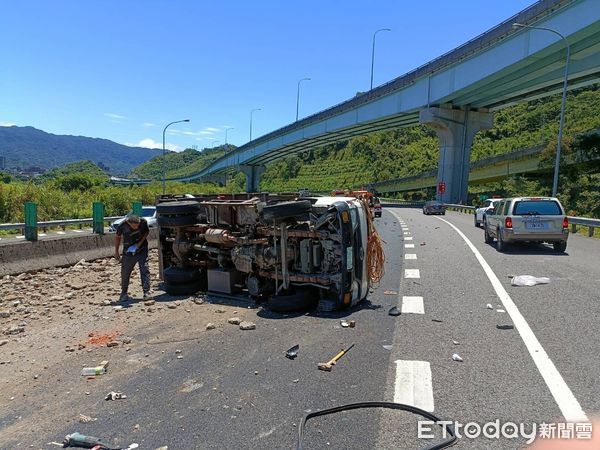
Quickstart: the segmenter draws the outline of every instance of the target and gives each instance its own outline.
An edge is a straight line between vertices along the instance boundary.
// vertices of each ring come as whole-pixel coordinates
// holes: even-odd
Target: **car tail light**
[[[513,227],[512,218],[510,217],[506,217],[505,222],[505,228],[509,228],[509,229]]]
[[[568,217],[565,216],[563,220],[563,225],[562,223],[563,229],[567,229],[569,225],[569,222]]]

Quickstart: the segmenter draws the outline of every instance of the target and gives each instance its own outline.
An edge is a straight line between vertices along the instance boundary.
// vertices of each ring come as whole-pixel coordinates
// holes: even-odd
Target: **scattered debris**
[[[200,305],[204,304],[204,300],[203,298],[199,298],[197,297],[192,299],[192,302],[198,305]]]
[[[207,329],[205,330],[211,330],[216,328],[216,325],[213,323],[208,323],[205,328]]]
[[[387,350],[392,350],[393,346],[391,345],[383,345],[383,348]]]
[[[183,359],[183,356],[181,355],[177,355],[177,357],[175,358],[179,359]]]
[[[0,346],[2,346],[8,344],[9,341],[7,340],[0,340]]]
[[[457,362],[463,362],[463,358],[461,357],[456,353],[455,352],[452,356],[452,359]]]
[[[126,395],[121,392],[110,391],[105,397],[105,400],[111,400],[126,399],[127,397]]]
[[[332,368],[337,362],[340,359],[349,351],[353,348],[355,344],[353,342],[347,349],[343,350],[342,350],[330,360],[326,363],[319,363],[318,365],[318,369],[321,370],[331,372]]]
[[[118,306],[113,306],[113,308],[115,311],[119,311],[123,310],[124,307],[121,305],[116,305]]]
[[[388,314],[391,316],[397,316],[401,315],[401,311],[395,306],[388,311]]]
[[[490,309],[494,309],[492,305],[488,303],[486,306],[486,308],[492,310]]]
[[[355,328],[356,324],[356,321],[355,320],[351,320],[349,323],[350,328]]]
[[[177,307],[178,306],[174,303],[168,303],[167,306],[168,309],[176,309]]]
[[[397,295],[398,293],[397,291],[391,290],[385,290],[384,293],[384,295]]]
[[[122,342],[124,343],[122,344],[130,344],[132,342],[132,338],[128,337],[124,337],[126,338],[123,338]]]
[[[178,349],[176,350],[175,351],[176,354],[181,354],[182,352],[182,350]]]
[[[154,300],[146,300],[142,303],[146,306],[151,306],[155,305],[156,301]]]
[[[348,328],[350,326],[349,322],[345,321],[347,320],[342,319],[340,322],[341,327],[346,328]]]
[[[235,325],[239,325],[241,323],[241,319],[237,317],[233,317],[228,319],[228,323]]]
[[[425,246],[426,244],[426,242],[422,242],[421,241],[420,246]]]
[[[295,379],[291,382],[296,383],[297,383],[301,380],[298,379]]]
[[[454,345],[459,345],[459,342],[455,340],[452,341]]]
[[[116,347],[120,345],[120,342],[115,340],[116,341],[111,341],[106,344],[107,347]]]
[[[296,358],[299,352],[299,345],[294,345],[294,346],[287,350],[285,356],[290,359],[292,359]]]
[[[97,420],[97,418],[93,418],[89,416],[83,415],[85,414],[80,414],[78,420],[81,423],[89,423]]]
[[[540,284],[550,284],[550,278],[546,277],[537,277],[529,275],[520,275],[512,278],[511,285],[516,286],[534,286]]]
[[[500,324],[496,325],[496,328],[502,330],[507,330],[514,329],[514,325],[508,324]]]
[[[442,323],[443,323],[443,320],[439,319],[432,319],[433,322]]]
[[[246,321],[244,321],[239,324],[240,331],[241,330],[252,330],[256,329],[256,325],[254,323]]]
[[[507,312],[503,309],[496,309],[496,312],[500,313],[504,313]]]
[[[107,371],[106,365],[101,365],[94,367],[84,367],[81,372],[81,376],[95,376],[105,374]]]
[[[226,311],[221,309],[217,309],[213,312],[218,313],[225,313]]]

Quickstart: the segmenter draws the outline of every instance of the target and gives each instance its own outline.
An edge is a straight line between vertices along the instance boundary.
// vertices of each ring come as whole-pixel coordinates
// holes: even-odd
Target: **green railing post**
[[[132,212],[136,215],[141,217],[142,215],[142,202],[133,202]]]
[[[38,241],[37,218],[37,204],[30,202],[26,202],[24,206],[25,226],[25,236],[26,240],[31,241]]]
[[[104,221],[105,207],[102,202],[93,202],[93,233],[104,235]]]

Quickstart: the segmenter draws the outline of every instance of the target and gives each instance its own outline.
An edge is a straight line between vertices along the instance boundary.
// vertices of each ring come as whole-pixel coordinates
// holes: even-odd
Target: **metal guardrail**
[[[53,227],[62,227],[64,228],[68,226],[74,225],[93,224],[93,218],[83,218],[81,219],[66,219],[62,220],[42,221],[37,223],[37,227],[45,230],[45,229]],[[7,223],[5,224],[0,224],[0,230],[25,229],[25,223]],[[115,216],[111,217],[105,217],[103,221],[108,222],[121,218],[123,216]]]

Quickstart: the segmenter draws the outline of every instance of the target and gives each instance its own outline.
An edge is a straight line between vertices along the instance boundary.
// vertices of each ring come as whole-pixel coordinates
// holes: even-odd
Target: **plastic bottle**
[[[98,366],[96,367],[84,367],[81,372],[81,376],[90,376],[101,375],[106,373],[106,367],[104,366]]]

